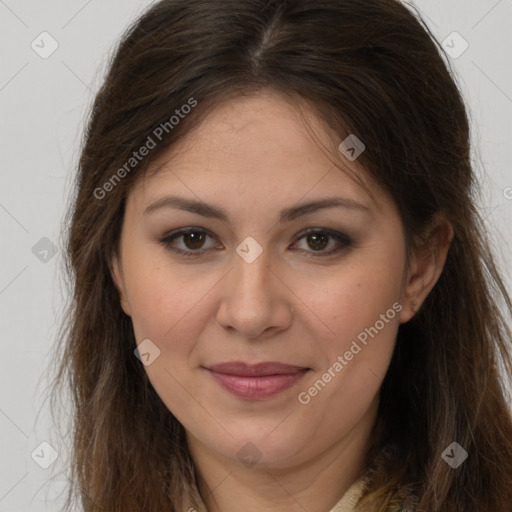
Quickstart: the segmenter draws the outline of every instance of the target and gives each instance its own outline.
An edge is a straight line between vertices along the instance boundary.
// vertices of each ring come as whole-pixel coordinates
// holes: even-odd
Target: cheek
[[[127,287],[132,315],[132,320],[137,341],[142,338],[154,339],[158,345],[163,344],[177,332],[184,328],[194,329],[200,325],[201,312],[201,302],[207,292],[212,286],[209,282],[210,278],[201,281],[194,276],[192,266],[184,268],[169,264],[169,260],[164,254],[156,256],[149,254],[147,259],[143,251],[138,254],[134,254],[131,259],[126,265]],[[189,321],[192,315],[195,322]]]
[[[321,366],[308,384],[311,388],[302,388],[306,393],[303,401],[315,402],[314,408],[318,407],[317,414],[322,414],[327,408],[338,415],[343,413],[343,409],[348,405],[356,410],[359,406],[362,412],[376,394],[385,375],[391,359],[400,322],[399,315],[402,308],[400,302],[402,278],[405,262],[401,247],[398,243],[398,249],[387,251],[370,251],[328,278],[324,278],[314,294],[310,295],[311,303],[329,329],[321,331],[329,334],[317,336],[318,349],[324,356]]]
[[[131,318],[137,344],[148,338],[158,347],[158,355],[144,368],[152,385],[169,410],[173,411],[181,422],[186,426],[192,417],[197,421],[197,403],[189,396],[201,396],[189,367],[190,355],[203,328],[205,315],[200,313],[204,308],[205,293],[211,287],[191,278],[177,268],[153,259],[149,265],[142,254],[126,263],[127,286],[132,314]]]
[[[342,268],[316,281],[316,286],[311,286],[311,280],[306,277],[301,281],[294,280],[302,290],[301,296],[308,297],[304,301],[324,322],[329,329],[330,336],[326,334],[325,338],[331,345],[332,337],[337,340],[338,348],[343,348],[343,343],[348,342],[366,328],[372,326],[384,315],[389,311],[386,319],[390,319],[398,324],[397,305],[394,310],[392,305],[399,302],[401,295],[401,284],[403,272],[403,261],[397,253],[396,258],[379,258],[373,257],[361,258],[355,263]]]
[[[336,280],[325,281],[322,293],[316,295],[318,311],[323,311],[325,322],[331,331],[330,335],[316,337],[319,353],[324,354],[323,363],[300,389],[301,394],[297,397],[305,415],[313,416],[326,432],[334,432],[340,435],[348,430],[363,416],[375,399],[386,373],[392,356],[399,324],[401,268],[397,263],[392,267],[375,263],[371,272],[369,266],[353,267],[350,272],[341,273]]]

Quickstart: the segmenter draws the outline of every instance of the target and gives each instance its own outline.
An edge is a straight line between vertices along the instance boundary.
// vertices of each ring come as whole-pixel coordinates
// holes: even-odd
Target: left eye
[[[205,248],[205,243],[208,238],[215,239],[209,233],[201,229],[196,229],[188,228],[168,235],[160,239],[160,243],[174,252],[187,256],[198,256],[210,249],[215,248],[215,244]],[[323,229],[311,229],[299,236],[298,241],[304,240],[307,246],[310,250],[298,247],[299,251],[318,253],[317,256],[326,256],[338,252],[352,244],[351,238],[342,233],[332,231]],[[294,247],[301,244],[295,243],[290,247]],[[175,241],[182,242],[176,245]]]
[[[305,250],[308,252],[320,252],[322,256],[335,253],[352,244],[351,238],[342,233],[337,232],[333,232],[329,230],[314,229],[310,229],[299,238],[299,240],[305,240],[308,248],[312,249],[312,251]],[[326,249],[330,244],[331,248],[327,250]]]

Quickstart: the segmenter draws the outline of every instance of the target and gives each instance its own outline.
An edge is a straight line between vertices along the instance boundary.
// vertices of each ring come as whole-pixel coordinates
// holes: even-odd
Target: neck
[[[369,408],[366,415],[342,438],[312,459],[301,460],[300,453],[293,456],[295,464],[268,464],[264,466],[257,464],[251,467],[246,467],[239,461],[219,455],[187,432],[187,440],[191,454],[195,464],[199,491],[209,512],[237,512],[244,510],[255,512],[279,512],[330,511],[342,497],[351,485],[363,475],[366,467],[365,455],[371,430],[375,421],[378,401]]]

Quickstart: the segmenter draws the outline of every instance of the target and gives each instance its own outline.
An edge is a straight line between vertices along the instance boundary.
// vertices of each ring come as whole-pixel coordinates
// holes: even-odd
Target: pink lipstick
[[[206,368],[217,382],[225,389],[237,397],[252,400],[260,400],[268,398],[277,394],[290,387],[300,380],[309,369],[304,367],[294,366],[286,364],[274,362],[266,362],[253,365],[242,362],[227,362],[210,366]]]

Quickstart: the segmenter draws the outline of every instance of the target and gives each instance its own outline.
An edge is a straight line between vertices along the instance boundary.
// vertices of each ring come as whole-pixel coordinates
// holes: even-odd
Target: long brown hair
[[[268,89],[311,106],[322,120],[339,134],[357,133],[367,148],[358,161],[394,199],[400,211],[409,244],[417,241],[436,214],[442,214],[455,229],[443,274],[416,316],[400,328],[392,361],[382,386],[380,408],[367,456],[371,476],[358,511],[376,511],[413,510],[453,512],[481,511],[506,512],[512,511],[512,419],[506,396],[507,377],[512,374],[511,332],[506,319],[512,306],[493,259],[476,205],[478,186],[471,166],[469,122],[461,94],[441,48],[416,12],[393,0],[163,0],[150,7],[123,35],[92,108],[79,163],[76,191],[68,216],[67,269],[72,287],[72,300],[59,339],[59,366],[54,389],[55,401],[66,382],[72,397],[72,482],[66,509],[78,498],[86,512],[182,511],[185,502],[201,511],[193,464],[185,442],[184,429],[159,398],[134,353],[136,345],[130,318],[123,313],[109,263],[117,250],[127,194],[157,156],[191,131],[220,102]],[[469,453],[466,461],[455,470],[444,461],[441,454],[455,441]],[[135,158],[132,153],[143,146],[151,146],[146,158]]]

